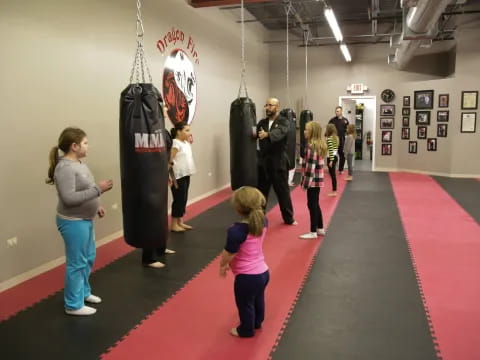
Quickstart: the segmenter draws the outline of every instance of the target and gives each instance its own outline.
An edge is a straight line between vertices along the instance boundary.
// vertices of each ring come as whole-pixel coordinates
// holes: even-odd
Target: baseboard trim
[[[454,174],[450,173],[436,172],[420,170],[409,169],[387,168],[383,168],[377,167],[373,170],[375,171],[382,172],[405,172],[421,174],[427,175],[440,176],[456,178],[479,178],[480,174]]]
[[[31,279],[64,264],[65,262],[65,255],[58,258],[43,264],[30,270],[20,274],[10,279],[4,281],[0,283],[0,292],[2,292]],[[104,237],[96,242],[96,247],[98,248],[107,244],[123,236],[123,229],[122,229],[115,232]],[[210,191],[194,198],[189,201],[187,205],[190,205],[204,199],[205,198],[225,189],[231,185],[229,183],[221,187]]]

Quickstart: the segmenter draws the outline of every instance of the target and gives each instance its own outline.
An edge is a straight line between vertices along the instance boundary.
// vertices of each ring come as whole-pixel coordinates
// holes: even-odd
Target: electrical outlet
[[[17,237],[14,237],[6,240],[8,247],[13,247],[17,245]]]

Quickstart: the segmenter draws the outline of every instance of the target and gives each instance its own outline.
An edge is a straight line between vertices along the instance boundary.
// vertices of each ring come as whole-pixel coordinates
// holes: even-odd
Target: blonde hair
[[[325,157],[327,153],[327,144],[324,137],[323,137],[321,125],[317,122],[313,121],[309,121],[305,126],[308,131],[309,129],[309,135],[308,142],[310,146],[311,144],[312,149],[318,153],[320,157]]]
[[[60,135],[58,141],[58,145],[53,147],[50,151],[49,156],[49,163],[48,176],[45,183],[52,185],[54,184],[54,173],[56,165],[58,164],[59,158],[58,150],[60,149],[64,154],[68,153],[73,143],[80,144],[85,137],[86,137],[86,133],[81,129],[73,127],[69,127],[64,129]]]
[[[349,124],[347,127],[347,131],[346,129],[347,134],[352,135],[355,139],[356,135],[356,126],[353,124]]]
[[[266,204],[265,198],[259,190],[253,187],[247,186],[243,186],[235,191],[232,197],[232,203],[238,213],[248,220],[249,233],[257,236],[261,235],[265,226],[265,221],[264,208]]]
[[[335,137],[337,144],[339,140],[337,130],[334,124],[328,124],[326,128],[326,134],[324,134],[328,137]]]

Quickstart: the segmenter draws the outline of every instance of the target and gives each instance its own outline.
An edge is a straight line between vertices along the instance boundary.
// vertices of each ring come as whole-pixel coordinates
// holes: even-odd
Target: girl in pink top
[[[269,281],[269,274],[268,267],[265,262],[262,248],[268,223],[263,211],[266,202],[264,197],[258,189],[249,186],[245,186],[233,192],[232,203],[235,209],[241,217],[240,221],[233,224],[227,231],[227,241],[221,256],[220,269],[220,276],[224,277],[230,268],[235,276],[234,287],[235,298],[240,320],[240,325],[230,330],[231,335],[243,337],[253,337],[256,329],[260,329],[264,319],[265,309],[264,291]]]

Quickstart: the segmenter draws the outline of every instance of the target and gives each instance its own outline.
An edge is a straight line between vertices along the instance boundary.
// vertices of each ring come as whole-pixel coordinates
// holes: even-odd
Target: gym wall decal
[[[162,55],[167,55],[164,66],[162,84],[163,99],[167,108],[166,113],[172,124],[183,123],[191,124],[195,114],[197,99],[197,78],[195,73],[194,64],[199,65],[199,57],[193,38],[189,35],[187,41],[185,34],[182,30],[172,27],[162,38],[157,41],[157,47]],[[168,53],[170,44],[174,48]]]
[[[184,45],[185,35],[183,31],[172,27],[172,29],[167,32],[163,37],[157,41],[157,47],[163,56],[169,45],[173,43],[175,47],[178,42]],[[195,49],[195,44],[192,37],[188,35],[187,47],[186,45],[186,50],[189,51],[196,64],[199,65],[199,57],[197,52]]]

